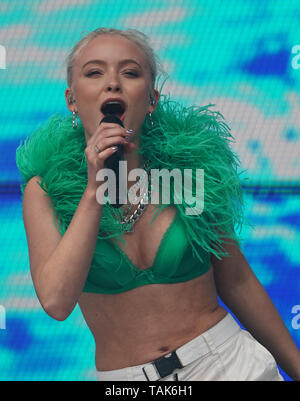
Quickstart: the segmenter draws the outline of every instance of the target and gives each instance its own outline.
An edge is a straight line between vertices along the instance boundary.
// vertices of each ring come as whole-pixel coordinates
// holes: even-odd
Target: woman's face
[[[150,73],[144,53],[136,44],[120,36],[114,36],[107,34],[98,37],[94,39],[86,46],[81,51],[75,61],[73,71],[72,99],[76,102],[70,105],[66,102],[70,111],[77,111],[85,130],[87,140],[93,135],[104,115],[101,110],[102,105],[109,99],[116,98],[121,99],[126,105],[125,113],[122,119],[125,127],[132,129],[139,133],[143,122],[147,113],[154,111],[155,107],[150,102]],[[66,89],[66,98],[70,94],[70,90]],[[158,101],[159,94],[155,90],[156,100]]]

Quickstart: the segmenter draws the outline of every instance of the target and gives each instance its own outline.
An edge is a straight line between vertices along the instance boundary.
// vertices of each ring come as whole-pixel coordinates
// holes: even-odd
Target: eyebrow
[[[133,59],[124,59],[119,62],[119,66],[131,63],[135,63],[137,65],[142,69],[141,65],[135,60]],[[103,65],[101,64],[108,64],[104,61],[99,59],[93,59],[95,60],[90,60],[83,65],[81,69],[82,70],[87,65],[91,63]]]

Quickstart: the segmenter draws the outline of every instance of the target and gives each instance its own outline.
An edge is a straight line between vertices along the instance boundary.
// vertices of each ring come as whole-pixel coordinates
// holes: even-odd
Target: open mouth
[[[121,120],[124,118],[125,114],[125,109],[126,109],[125,105],[122,101],[118,100],[109,100],[105,102],[104,102],[101,108],[101,113],[102,111],[103,115],[111,114],[116,116]]]

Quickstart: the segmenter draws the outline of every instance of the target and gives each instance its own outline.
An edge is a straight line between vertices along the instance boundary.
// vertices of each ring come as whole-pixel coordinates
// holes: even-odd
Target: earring
[[[74,110],[72,113],[73,113],[73,121],[72,123],[74,131],[77,127],[78,123],[77,117],[77,114]],[[76,126],[75,124],[76,122]]]
[[[150,121],[152,129],[154,125],[152,118],[152,114],[150,111],[148,114]]]

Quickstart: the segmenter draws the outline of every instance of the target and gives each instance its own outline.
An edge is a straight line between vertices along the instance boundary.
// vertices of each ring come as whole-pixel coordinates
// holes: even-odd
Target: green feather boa
[[[239,161],[237,156],[230,148],[229,143],[232,137],[221,113],[209,110],[212,105],[201,107],[184,107],[177,102],[170,100],[166,95],[161,95],[157,108],[152,115],[153,129],[147,117],[144,122],[140,139],[140,147],[138,151],[143,160],[149,160],[148,169],[179,169],[184,178],[184,169],[192,169],[193,179],[193,188],[196,178],[196,169],[204,169],[204,211],[199,215],[186,215],[186,208],[192,207],[183,198],[182,203],[175,203],[174,198],[182,199],[172,184],[170,189],[171,195],[169,204],[174,204],[177,208],[185,225],[187,238],[195,254],[202,261],[201,257],[197,250],[197,245],[219,258],[229,255],[221,245],[232,239],[240,245],[240,240],[235,230],[241,230],[243,221],[243,202],[241,184],[238,171]],[[16,153],[16,162],[24,182],[21,185],[22,197],[27,183],[35,175],[41,176],[41,187],[51,199],[54,209],[53,221],[63,236],[77,208],[87,184],[87,165],[85,155],[86,142],[83,125],[79,123],[75,131],[72,127],[72,114],[66,117],[55,113],[45,125],[39,128],[18,147]],[[133,229],[130,223],[122,226],[119,222],[124,213],[122,209],[117,209],[106,203],[103,207],[101,222],[97,239],[114,237]],[[159,204],[155,218],[168,204]],[[192,190],[192,196],[197,195]],[[100,246],[100,240],[95,247]],[[55,223],[57,217],[59,224]]]

